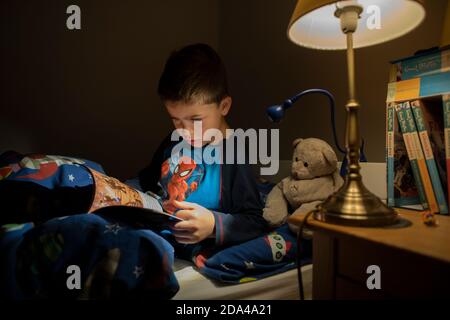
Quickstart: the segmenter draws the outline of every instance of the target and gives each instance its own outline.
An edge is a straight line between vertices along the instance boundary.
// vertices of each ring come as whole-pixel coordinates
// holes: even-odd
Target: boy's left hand
[[[177,223],[171,227],[174,236],[179,243],[188,244],[192,244],[197,243],[213,235],[215,224],[214,214],[209,210],[198,204],[184,201],[182,202],[174,201],[175,205],[181,209],[176,212],[176,216],[186,220]]]

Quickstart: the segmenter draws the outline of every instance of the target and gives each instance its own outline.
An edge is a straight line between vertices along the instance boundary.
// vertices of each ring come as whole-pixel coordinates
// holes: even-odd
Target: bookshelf
[[[449,215],[450,191],[450,62],[450,48],[446,47],[416,56],[410,57],[392,62],[389,85],[387,89],[386,112],[387,203],[389,207],[409,208]]]

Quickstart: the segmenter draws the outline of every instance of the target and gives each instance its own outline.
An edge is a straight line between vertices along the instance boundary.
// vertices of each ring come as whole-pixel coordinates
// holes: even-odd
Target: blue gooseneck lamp
[[[347,170],[347,161],[346,152],[340,145],[337,136],[336,132],[335,113],[335,100],[333,95],[329,91],[322,89],[310,89],[303,91],[290,98],[285,100],[282,104],[278,105],[274,105],[267,108],[267,114],[269,118],[272,122],[278,123],[282,120],[285,115],[285,111],[288,109],[297,101],[303,96],[316,93],[325,95],[329,101],[331,112],[331,121],[333,133],[334,141],[337,148],[344,156],[342,162],[340,173],[342,177],[345,177]],[[364,140],[362,140],[362,144],[360,150],[360,162],[367,162],[364,152]]]

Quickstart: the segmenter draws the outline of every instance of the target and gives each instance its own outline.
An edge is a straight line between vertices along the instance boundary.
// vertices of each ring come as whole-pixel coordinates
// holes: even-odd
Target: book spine
[[[429,205],[429,209],[434,213],[439,213],[439,208],[433,188],[430,176],[427,167],[417,128],[415,123],[413,114],[410,106],[410,102],[405,102],[403,105],[407,122],[408,129],[411,135],[412,143],[415,152],[420,174],[422,181],[425,193],[426,198]]]
[[[389,72],[389,82],[394,82],[401,81],[401,75],[399,75],[399,71],[397,63],[393,63],[395,64],[391,64]]]
[[[414,177],[410,161],[408,155],[403,137],[396,114],[395,107],[395,103],[392,104],[393,110],[393,173],[394,201],[395,207],[411,206],[412,205],[421,207],[421,203],[419,193],[416,185],[414,181]]]
[[[440,180],[438,170],[434,156],[430,140],[425,124],[422,109],[422,103],[419,99],[410,103],[420,140],[421,145],[429,175],[431,179],[432,187],[435,196],[439,207],[439,212],[442,214],[448,214],[448,207],[444,192],[443,187]]]
[[[395,206],[394,176],[394,129],[395,113],[394,104],[390,103],[387,105],[386,128],[386,143],[387,181],[387,206],[391,207]]]
[[[419,99],[425,97],[437,96],[450,93],[450,71],[431,75],[426,75],[419,78],[415,78],[406,80],[388,83],[388,89],[387,102],[395,102]]]
[[[450,95],[443,95],[442,98],[443,102],[443,106],[444,128],[444,133],[445,149],[446,161],[447,181],[448,198],[447,200],[449,204],[450,202],[450,148]]]
[[[393,68],[391,74],[390,79],[395,81],[406,80],[410,79],[443,72],[450,70],[449,60],[450,58],[450,50],[444,50],[439,52],[435,52],[431,54],[411,58],[396,62],[392,64]]]
[[[416,153],[413,140],[411,134],[408,129],[407,120],[406,116],[405,111],[402,107],[403,104],[396,104],[395,107],[400,127],[402,133],[411,167],[418,192],[423,209],[427,210],[429,209],[429,205],[427,201],[425,191],[421,177],[417,160]]]

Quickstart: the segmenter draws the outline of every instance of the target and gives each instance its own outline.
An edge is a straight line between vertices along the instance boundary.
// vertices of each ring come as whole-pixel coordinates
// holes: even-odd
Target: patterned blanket
[[[146,298],[170,299],[180,288],[172,268],[178,245],[168,241],[167,232],[138,229],[114,220],[110,217],[86,213],[92,198],[93,179],[86,166],[104,174],[102,167],[95,162],[67,157],[42,155],[24,155],[14,152],[8,152],[0,155],[0,260],[1,297],[9,299],[54,298],[83,299]],[[191,257],[200,272],[213,280],[230,283],[239,283],[261,279],[296,267],[297,244],[295,235],[285,225],[268,234],[241,244],[226,248],[197,248]],[[302,240],[301,247],[302,257],[301,264],[311,263],[311,242]]]

